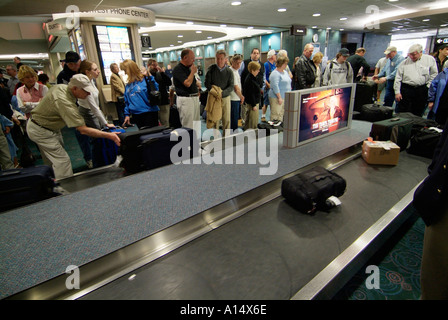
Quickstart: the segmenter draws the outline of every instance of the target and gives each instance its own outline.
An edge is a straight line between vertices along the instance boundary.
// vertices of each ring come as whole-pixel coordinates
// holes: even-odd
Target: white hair
[[[284,56],[282,57],[287,57],[287,51],[283,49],[279,50],[279,51],[277,55],[279,57]]]
[[[273,49],[269,51],[267,55],[267,57],[268,59],[275,55],[276,55],[275,50],[273,50]]]
[[[409,48],[408,53],[418,52],[422,52],[423,50],[423,49],[422,45],[418,44],[414,44]]]

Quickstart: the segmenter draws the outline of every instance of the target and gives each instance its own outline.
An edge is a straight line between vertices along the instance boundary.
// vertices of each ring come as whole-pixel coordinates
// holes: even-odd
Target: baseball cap
[[[445,43],[441,45],[438,47],[438,50],[444,49],[444,48],[448,47],[448,43]]]
[[[342,56],[346,57],[350,56],[349,50],[345,48],[342,48],[339,52]]]
[[[397,48],[393,46],[389,46],[391,47],[388,47],[384,53],[384,54],[388,54],[394,51],[397,51]]]
[[[91,82],[87,76],[83,74],[75,74],[70,80],[69,85],[75,86],[79,88],[83,89],[88,92],[91,93],[95,92],[95,88],[93,86]]]
[[[75,63],[79,61],[80,59],[80,55],[79,57],[78,53],[72,51],[68,51],[66,54],[65,61],[66,63],[75,62]]]

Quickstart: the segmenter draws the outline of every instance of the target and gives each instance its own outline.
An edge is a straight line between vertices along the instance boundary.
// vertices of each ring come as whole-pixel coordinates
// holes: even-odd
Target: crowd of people
[[[365,81],[371,70],[365,58],[366,50],[359,47],[352,56],[347,48],[341,48],[333,59],[325,63],[322,52],[314,52],[314,45],[309,43],[304,46],[302,54],[294,59],[292,71],[289,66],[290,61],[285,50],[270,50],[267,54],[267,61],[262,63],[260,49],[253,48],[249,58],[244,60],[240,53],[229,56],[225,50],[217,50],[214,63],[205,72],[204,89],[200,79],[194,51],[190,49],[183,49],[179,62],[174,68],[162,69],[155,59],[148,59],[147,68],[139,66],[135,61],[127,60],[110,65],[111,98],[116,107],[118,121],[113,124],[107,120],[100,106],[99,91],[95,83],[100,74],[98,64],[88,60],[82,60],[76,52],[68,51],[63,62],[63,70],[57,75],[57,85],[50,86],[47,75],[38,73],[32,68],[22,63],[18,57],[6,69],[9,79],[0,78],[0,168],[5,170],[33,164],[34,156],[27,146],[28,138],[37,145],[44,162],[53,168],[57,180],[74,175],[71,160],[65,149],[61,129],[65,127],[74,128],[77,139],[88,167],[97,167],[99,154],[95,139],[108,139],[120,146],[119,134],[110,130],[118,126],[127,127],[136,125],[138,129],[154,127],[159,125],[170,126],[170,110],[175,104],[182,127],[193,128],[194,121],[201,121],[201,102],[205,108],[207,128],[222,129],[224,136],[240,128],[244,130],[256,129],[260,122],[267,122],[267,109],[271,108],[269,123],[277,126],[283,123],[285,95],[289,91]],[[448,44],[442,44],[433,56],[423,53],[422,45],[414,44],[408,50],[406,58],[399,54],[396,47],[390,46],[384,52],[385,56],[379,60],[375,67],[372,79],[378,85],[377,100],[381,99],[384,89],[384,106],[395,107],[395,112],[410,112],[418,116],[425,116],[446,127],[448,112]],[[441,264],[434,260],[433,253],[428,251],[425,255],[425,270],[421,273],[427,288],[441,287],[434,283],[430,274],[439,270]],[[439,176],[446,175],[446,132],[437,151],[430,170],[437,165]],[[441,223],[435,223],[434,239],[425,239],[425,246],[445,250],[446,245],[435,246],[435,239],[445,232],[447,220],[446,204],[442,230],[437,231]],[[127,75],[126,83],[120,73],[120,69]],[[433,194],[442,193],[440,188]]]
[[[116,133],[108,131],[116,126],[146,128],[161,125],[170,126],[170,107],[176,105],[181,126],[192,128],[194,122],[206,118],[207,128],[222,129],[223,136],[238,129],[256,129],[260,122],[267,122],[267,109],[270,108],[270,124],[281,127],[283,120],[285,95],[288,91],[364,81],[372,70],[364,57],[366,50],[359,47],[352,56],[346,48],[340,49],[334,59],[323,63],[324,57],[320,51],[314,52],[314,45],[309,43],[304,46],[301,56],[295,58],[291,70],[286,50],[269,50],[266,63],[261,61],[261,51],[253,47],[249,58],[244,60],[240,53],[229,57],[225,50],[218,50],[215,55],[215,62],[206,69],[204,84],[200,80],[193,50],[185,49],[181,52],[180,61],[173,69],[162,69],[155,59],[150,59],[145,68],[130,60],[110,64],[111,97],[116,107],[118,119],[114,124],[108,122],[100,106],[99,92],[96,86],[96,80],[100,74],[98,64],[88,60],[82,61],[76,52],[69,51],[62,62],[63,70],[57,75],[57,83],[66,85],[50,87],[46,74],[38,75],[31,67],[21,64],[19,58],[6,69],[10,80],[0,79],[0,85],[5,88],[2,92],[2,160],[2,170],[20,166],[17,154],[27,138],[36,143],[45,163],[64,170],[55,170],[58,178],[70,176],[72,172],[69,157],[64,149],[60,129],[65,126],[76,128],[75,133],[88,168],[99,167],[98,152],[95,148],[95,137],[104,137],[120,143]],[[422,46],[414,45],[409,50],[407,59],[400,55],[395,47],[389,47],[384,51],[385,57],[378,61],[372,78],[378,85],[378,99],[384,88],[384,105],[391,106],[395,103],[397,112],[410,112],[421,116],[429,106],[429,117],[444,125],[448,114],[446,89],[448,45],[442,46],[434,57],[422,53]],[[155,91],[160,92],[160,98],[156,104],[150,95]],[[127,75],[126,83],[120,73],[120,68]],[[64,109],[58,107],[61,102],[67,105]],[[50,134],[52,138],[49,143],[45,141]]]

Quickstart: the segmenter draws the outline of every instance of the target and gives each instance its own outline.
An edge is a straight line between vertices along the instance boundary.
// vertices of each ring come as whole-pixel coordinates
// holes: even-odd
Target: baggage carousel
[[[398,166],[370,166],[360,157],[362,141],[368,136],[372,124],[354,120],[350,129],[293,149],[279,148],[277,173],[270,176],[259,176],[259,165],[173,165],[126,177],[121,169],[113,166],[61,181],[61,185],[71,194],[0,214],[1,253],[0,284],[2,299],[76,299],[85,300],[106,299],[205,300],[289,300],[330,299],[409,216],[405,211],[412,201],[413,190],[424,179],[430,160],[401,152]],[[317,212],[313,215],[302,214],[285,202],[280,193],[282,179],[317,165],[333,170],[347,180],[347,190],[341,198],[342,204],[328,212]],[[79,267],[80,289],[67,290],[67,266]],[[280,133],[276,138],[282,142]]]

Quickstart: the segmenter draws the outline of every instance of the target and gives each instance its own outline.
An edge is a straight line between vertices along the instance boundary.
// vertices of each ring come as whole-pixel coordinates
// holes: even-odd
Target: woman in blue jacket
[[[151,105],[149,101],[148,94],[151,89],[147,87],[147,83],[145,78],[137,64],[133,61],[128,59],[124,61],[120,64],[120,68],[127,74],[128,78],[124,96],[125,104],[124,112],[125,118],[123,125],[124,127],[131,126],[130,117],[132,114],[133,121],[137,126],[140,129],[144,127],[153,127],[158,126],[158,115],[159,107],[156,105]],[[153,76],[149,75],[148,80],[152,82],[157,91],[159,90],[158,85]]]
[[[430,111],[427,118],[432,119],[439,123],[439,124],[444,125],[448,117],[448,89],[447,85],[448,77],[448,68],[444,68],[437,76],[432,82],[428,92],[428,106]]]

